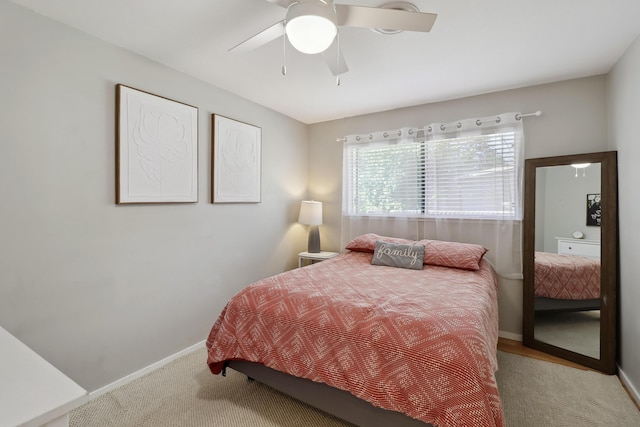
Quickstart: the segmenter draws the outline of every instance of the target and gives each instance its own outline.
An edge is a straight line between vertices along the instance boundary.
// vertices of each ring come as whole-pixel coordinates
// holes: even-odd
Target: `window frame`
[[[524,169],[523,142],[522,127],[506,125],[484,129],[475,129],[471,132],[442,133],[419,138],[399,138],[395,139],[381,138],[377,141],[373,133],[367,140],[363,138],[345,141],[343,173],[343,214],[347,216],[372,217],[441,218],[504,220],[522,220],[522,186]],[[433,168],[429,163],[433,159],[428,153],[437,144],[455,145],[460,146],[465,144],[465,140],[470,144],[489,144],[500,139],[499,150],[491,152],[487,149],[481,153],[491,153],[494,158],[500,158],[498,151],[505,151],[505,145],[509,150],[508,163],[500,163],[495,170],[500,168],[501,180],[496,179],[492,182],[501,182],[504,187],[505,180],[504,173],[509,167],[513,167],[513,174],[508,175],[509,197],[498,199],[494,197],[492,203],[509,203],[509,208],[476,211],[467,210],[435,209],[429,206],[428,199],[432,198],[433,186],[429,177]],[[358,208],[359,203],[353,196],[358,183],[353,183],[355,163],[354,155],[372,147],[396,147],[403,144],[417,144],[423,152],[422,164],[418,161],[421,177],[415,180],[420,189],[420,206],[414,209],[393,212],[387,211],[364,211]],[[458,201],[466,200],[463,195]],[[467,172],[474,172],[473,167]]]

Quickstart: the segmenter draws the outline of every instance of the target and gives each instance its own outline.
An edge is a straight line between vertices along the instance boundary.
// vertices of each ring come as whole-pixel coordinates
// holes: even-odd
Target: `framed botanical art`
[[[257,203],[261,201],[261,140],[262,132],[261,128],[218,115],[212,114],[212,168],[211,199],[212,203]]]
[[[602,213],[601,202],[601,194],[587,194],[587,209],[586,226],[600,226],[601,224]]]
[[[116,88],[116,204],[139,203],[192,203],[198,201],[198,108],[119,84]]]

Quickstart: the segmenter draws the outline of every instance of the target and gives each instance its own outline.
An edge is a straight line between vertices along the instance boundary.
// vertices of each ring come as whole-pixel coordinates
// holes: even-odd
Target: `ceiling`
[[[288,46],[286,57],[287,75],[282,75],[283,43],[281,38],[250,52],[241,54],[228,53],[228,49],[284,17],[284,9],[264,0],[11,0],[15,3],[224,89],[308,124],[368,113],[568,79],[607,73],[640,32],[640,0],[409,0],[422,11],[439,14],[430,33],[405,32],[394,35],[384,35],[362,28],[340,28],[340,43],[350,71],[342,76],[340,87],[320,56],[302,54]],[[364,6],[379,6],[391,0],[335,0],[340,3]]]

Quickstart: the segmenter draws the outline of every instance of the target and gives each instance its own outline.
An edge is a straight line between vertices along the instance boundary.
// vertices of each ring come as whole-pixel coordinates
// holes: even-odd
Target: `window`
[[[501,132],[475,134],[419,140],[390,140],[362,144],[354,143],[345,145],[344,168],[345,214],[357,216],[379,215],[384,216],[413,216],[437,218],[466,218],[521,219],[520,188],[522,169],[520,134],[512,129]]]

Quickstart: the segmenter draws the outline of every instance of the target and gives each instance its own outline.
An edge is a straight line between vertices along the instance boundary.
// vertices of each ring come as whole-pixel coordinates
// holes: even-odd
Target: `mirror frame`
[[[617,369],[617,350],[618,342],[617,329],[619,260],[618,262],[618,202],[617,179],[617,151],[591,153],[530,159],[525,159],[525,180],[524,203],[523,246],[523,344],[543,352],[610,374],[615,374]],[[601,203],[603,211],[601,223],[601,283],[600,302],[601,310],[600,339],[600,360],[537,340],[534,335],[534,263],[535,241],[536,169],[541,167],[569,165],[573,163],[601,163]]]

